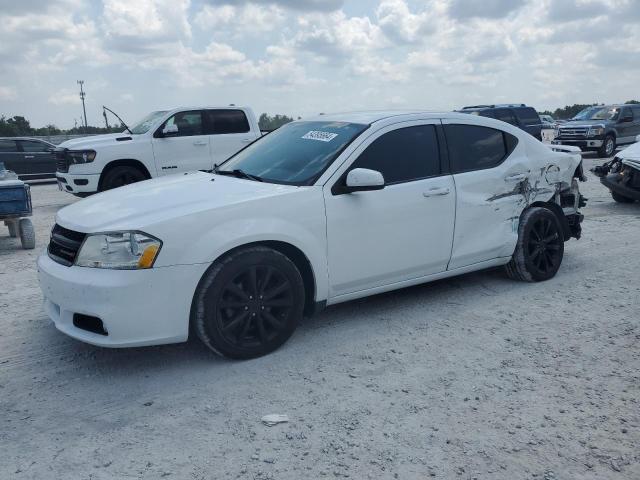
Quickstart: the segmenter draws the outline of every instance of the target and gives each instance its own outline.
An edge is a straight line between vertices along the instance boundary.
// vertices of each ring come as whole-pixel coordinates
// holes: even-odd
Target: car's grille
[[[61,151],[57,151],[55,152],[56,162],[57,171],[61,173],[67,173],[69,170],[69,162],[66,156],[66,152],[63,150]]]
[[[569,139],[573,138],[578,139],[586,138],[588,130],[588,128],[584,127],[582,128],[560,128],[558,133],[558,137],[566,138]]]
[[[80,248],[87,234],[66,229],[56,224],[52,229],[50,242],[48,248],[49,257],[56,262],[66,266],[70,266],[74,263]]]

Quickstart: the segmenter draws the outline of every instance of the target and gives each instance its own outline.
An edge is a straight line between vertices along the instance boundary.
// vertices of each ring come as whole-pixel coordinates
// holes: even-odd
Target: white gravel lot
[[[225,361],[207,351],[195,338],[182,345],[119,350],[109,350],[86,345],[60,334],[43,314],[34,260],[47,241],[56,210],[76,199],[50,185],[33,187],[38,249],[24,252],[4,228],[0,233],[0,479],[106,479],[115,478],[232,479],[373,478],[426,479],[640,479],[640,204],[618,205],[592,175],[581,190],[589,198],[582,240],[568,242],[560,273],[547,283],[529,284],[510,281],[498,270],[476,273],[336,306],[305,322],[283,348],[268,357],[242,362]],[[271,427],[262,425],[259,418],[268,413],[288,414],[291,422]]]

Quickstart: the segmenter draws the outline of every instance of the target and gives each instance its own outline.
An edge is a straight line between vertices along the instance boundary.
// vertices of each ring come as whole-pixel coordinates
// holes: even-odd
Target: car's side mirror
[[[380,190],[384,188],[385,182],[383,175],[378,171],[362,168],[356,168],[348,172],[346,179],[344,190],[347,193],[362,191]]]
[[[178,135],[179,131],[178,126],[175,124],[166,124],[162,131],[163,137],[169,137]]]

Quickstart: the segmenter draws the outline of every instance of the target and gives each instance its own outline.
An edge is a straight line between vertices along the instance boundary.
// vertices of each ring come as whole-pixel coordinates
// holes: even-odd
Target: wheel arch
[[[144,163],[136,159],[118,159],[109,162],[103,169],[100,175],[98,186],[98,191],[102,191],[104,179],[108,172],[112,170],[117,167],[123,166],[127,166],[135,168],[139,170],[145,175],[147,179],[151,179],[151,175]]]
[[[304,284],[305,295],[304,316],[312,316],[324,307],[326,301],[320,302],[316,302],[317,294],[317,280],[311,263],[306,254],[296,246],[284,241],[276,240],[261,240],[259,241],[251,242],[236,246],[222,253],[212,262],[210,267],[204,272],[194,292],[193,300],[191,310],[191,318],[193,318],[196,296],[202,281],[206,276],[210,269],[214,267],[217,263],[225,257],[239,250],[259,246],[270,248],[284,255],[293,262],[300,273]]]

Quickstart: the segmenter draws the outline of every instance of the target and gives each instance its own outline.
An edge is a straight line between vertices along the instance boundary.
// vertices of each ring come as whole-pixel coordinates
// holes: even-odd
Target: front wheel
[[[118,166],[113,168],[106,173],[102,182],[101,189],[102,191],[111,189],[142,181],[147,179],[146,175],[139,168],[128,166]]]
[[[23,218],[19,220],[18,226],[22,249],[34,249],[36,244],[35,235],[35,231],[31,219]]]
[[[302,318],[305,299],[305,292],[302,278],[294,263],[281,253],[266,247],[257,246],[241,249],[232,253],[214,264],[204,276],[195,294],[193,324],[194,330],[205,345],[218,354],[235,359],[245,359],[258,357],[274,351],[288,340]]]
[[[598,156],[601,158],[609,158],[614,154],[616,146],[616,141],[614,136],[609,134],[605,138],[602,145],[598,151]]]
[[[506,271],[509,277],[517,280],[533,282],[548,280],[556,274],[562,262],[564,250],[564,239],[560,223],[554,212],[542,207],[533,207],[524,212],[520,221],[517,245],[511,260],[506,266]]]

